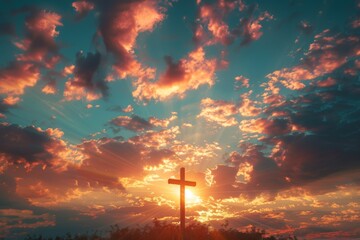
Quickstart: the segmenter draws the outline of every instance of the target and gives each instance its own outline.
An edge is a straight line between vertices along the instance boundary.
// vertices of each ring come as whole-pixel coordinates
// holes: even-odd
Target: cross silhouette
[[[185,168],[181,167],[183,168],[180,168],[180,180],[178,179],[168,179],[168,184],[173,184],[180,185],[180,228],[181,240],[184,240],[185,236],[185,186],[191,186],[195,187],[196,186],[196,182],[190,181],[186,181],[185,178]]]

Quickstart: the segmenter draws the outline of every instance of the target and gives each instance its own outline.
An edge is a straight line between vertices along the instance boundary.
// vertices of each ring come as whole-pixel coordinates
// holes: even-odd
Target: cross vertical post
[[[180,225],[181,231],[183,234],[184,237],[185,229],[185,184],[181,184],[180,187]],[[180,181],[185,181],[185,168],[181,168],[180,171]],[[184,238],[183,236],[182,238]]]
[[[181,167],[183,168],[180,168],[180,180],[176,179],[168,179],[168,184],[173,184],[180,185],[180,228],[181,240],[185,240],[185,186],[196,186],[196,182],[188,181],[185,180],[185,168]]]

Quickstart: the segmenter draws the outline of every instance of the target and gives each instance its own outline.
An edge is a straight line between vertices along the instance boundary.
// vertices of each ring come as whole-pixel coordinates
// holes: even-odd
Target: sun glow
[[[187,189],[185,189],[185,202],[186,200],[185,204],[188,206],[191,206],[199,204],[202,202],[201,198],[193,193],[191,190]]]

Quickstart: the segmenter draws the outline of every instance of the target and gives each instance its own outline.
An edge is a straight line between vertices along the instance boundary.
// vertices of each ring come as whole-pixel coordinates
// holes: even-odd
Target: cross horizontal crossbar
[[[196,186],[196,182],[191,181],[187,181],[175,179],[168,179],[168,184],[173,184],[187,186],[191,186],[195,187]]]

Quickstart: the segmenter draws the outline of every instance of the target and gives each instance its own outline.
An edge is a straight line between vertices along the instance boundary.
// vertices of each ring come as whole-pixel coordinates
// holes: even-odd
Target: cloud
[[[258,118],[259,119],[243,120],[241,121],[239,127],[241,131],[253,133],[258,133],[272,135],[286,134],[291,132],[292,128],[291,125],[288,120],[279,118],[272,119],[268,119]]]
[[[261,112],[261,108],[256,107],[254,103],[259,104],[259,103],[252,101],[250,97],[249,96],[251,95],[252,91],[251,91],[248,93],[242,94],[241,97],[242,101],[239,107],[239,113],[243,116],[256,116],[260,114]]]
[[[155,117],[150,117],[149,119],[149,123],[155,126],[164,128],[168,127],[169,124],[173,121],[177,119],[176,111],[175,114],[173,111],[172,115],[173,114],[172,116],[166,119],[159,119]]]
[[[24,94],[26,88],[35,86],[39,79],[40,75],[39,69],[34,64],[21,62],[12,62],[7,67],[0,69],[0,94],[13,95],[20,95]]]
[[[122,111],[127,113],[132,112],[133,112],[134,109],[133,109],[132,105],[128,105],[128,106],[122,109]]]
[[[60,58],[58,54],[59,46],[56,44],[55,39],[58,35],[57,27],[62,25],[61,21],[61,16],[57,13],[53,12],[49,12],[32,8],[24,10],[30,14],[26,18],[25,22],[26,30],[25,38],[21,41],[14,43],[17,47],[24,51],[24,53],[17,55],[16,59],[19,61],[31,62],[35,62],[42,65],[47,68],[51,68],[57,63]]]
[[[159,119],[155,117],[151,117],[147,120],[144,119],[136,115],[130,116],[132,117],[124,116],[119,116],[111,120],[110,123],[111,125],[127,129],[128,130],[135,132],[140,132],[153,129],[154,128],[159,127],[164,128],[168,127],[169,124],[177,118],[176,114],[173,114],[172,116],[166,119]]]
[[[133,137],[129,139],[129,142],[137,144],[140,144],[146,147],[151,148],[157,149],[166,147],[170,145],[171,145],[171,143],[176,137],[180,132],[179,128],[180,127],[176,126],[165,130],[157,131],[159,132],[153,131],[149,131],[146,133],[142,135]]]
[[[131,131],[138,132],[146,130],[148,130],[154,127],[150,122],[138,116],[135,115],[131,117],[125,116],[120,116],[113,119],[112,119],[110,123],[116,126],[125,128]]]
[[[249,88],[250,84],[249,86],[249,79],[243,76],[237,76],[236,75],[235,80],[237,84],[239,82],[241,85],[241,87]],[[237,91],[239,89],[241,88],[238,86],[235,87]]]
[[[219,42],[225,45],[228,45],[232,43],[235,37],[231,33],[228,25],[223,20],[224,16],[229,12],[235,8],[235,2],[233,7],[226,9],[225,7],[221,7],[213,5],[207,4],[200,6],[199,12],[199,16],[202,22],[207,26],[207,30],[211,33],[214,38],[214,42]],[[199,30],[203,29],[199,24],[196,35],[195,35],[197,40],[201,40],[201,36]]]
[[[47,213],[41,214],[37,214],[33,212],[35,211],[29,210],[23,210],[7,208],[5,209],[0,209],[0,213],[3,221],[0,227],[1,232],[0,237],[7,237],[10,232],[14,232],[19,229],[30,229],[42,227],[50,227],[55,226],[56,222],[55,221],[55,216]]]
[[[225,127],[233,126],[237,124],[237,120],[235,119],[234,115],[238,113],[238,109],[234,103],[221,100],[213,100],[209,98],[206,98],[201,100],[201,111],[199,115],[196,117],[200,118],[200,117],[205,119],[209,122],[213,122]]]
[[[24,162],[30,164],[42,163],[43,164],[49,164],[52,157],[52,154],[47,150],[47,146],[52,142],[52,138],[45,133],[33,127],[22,128],[16,125],[12,125],[0,124],[1,140],[0,149],[1,153],[5,155],[10,164]]]
[[[240,35],[243,38],[241,42],[241,45],[246,45],[256,40],[257,40],[263,35],[261,22],[267,20],[271,20],[274,18],[273,17],[270,13],[266,11],[261,13],[258,17],[254,17],[253,15],[254,11],[258,8],[255,6],[251,6],[248,11],[249,12],[247,17],[245,17],[240,20],[240,24],[237,30]]]
[[[321,86],[321,92],[317,86],[306,87],[298,96],[290,97],[277,105],[269,106],[263,112],[269,117],[245,120],[240,121],[240,129],[245,132],[264,134],[263,137],[258,139],[257,143],[240,144],[240,151],[230,154],[226,162],[229,170],[239,173],[231,184],[227,184],[229,188],[230,196],[236,196],[240,194],[249,198],[253,198],[257,195],[264,194],[272,198],[285,189],[300,188],[318,194],[335,191],[338,185],[357,184],[360,179],[354,176],[359,172],[360,167],[357,157],[360,153],[356,143],[360,141],[359,131],[354,131],[359,123],[360,112],[355,106],[359,100],[357,96],[359,89],[356,76],[336,73],[328,77],[336,78],[336,83],[341,84],[342,88],[334,88],[333,84]],[[212,170],[214,177],[219,175],[221,171]],[[241,170],[246,166],[250,167],[251,171],[245,172]],[[220,182],[222,177],[217,177]]]
[[[273,16],[266,11],[261,13],[255,18],[254,14],[259,8],[255,5],[246,6],[242,1],[216,1],[213,3],[204,3],[202,2],[198,3],[199,7],[198,15],[199,21],[194,29],[193,40],[199,45],[203,44],[208,45],[212,45],[218,43],[225,45],[231,45],[237,38],[242,37],[241,45],[244,45],[259,39],[263,33],[261,32],[262,26],[260,22],[273,19]],[[231,29],[229,25],[225,21],[232,13],[238,11],[237,15],[242,14],[238,26]]]
[[[152,77],[148,72],[144,72],[145,78],[139,78],[134,84],[136,88],[133,92],[133,96],[138,99],[147,101],[153,99],[163,101],[172,97],[177,96],[181,98],[185,96],[186,91],[198,89],[202,85],[206,85],[213,86],[215,79],[215,71],[218,65],[216,59],[205,59],[205,52],[203,48],[199,47],[188,54],[187,58],[180,59],[177,63],[173,62],[172,58],[166,57],[167,68],[164,73],[160,74],[158,81],[151,81]]]
[[[104,76],[102,76],[99,70],[101,66],[101,55],[99,52],[93,53],[89,53],[85,56],[82,52],[78,52],[76,56],[76,61],[75,66],[73,72],[75,78],[69,78],[65,85],[64,97],[67,101],[74,100],[86,99],[88,101],[96,100],[102,96],[107,98],[108,94],[108,87],[106,82]]]
[[[310,45],[309,49],[301,63],[299,65],[289,68],[284,68],[267,75],[268,79],[273,82],[280,82],[287,88],[294,90],[303,89],[306,85],[300,81],[306,80],[310,80],[327,75],[345,64],[350,58],[360,55],[360,40],[358,36],[354,35],[349,35],[345,36],[342,34],[331,36],[329,30],[325,30],[320,34],[316,35],[314,42]]]
[[[136,38],[140,32],[152,31],[157,23],[161,22],[164,18],[164,15],[161,10],[156,1],[133,1],[129,2],[125,1],[119,1],[113,0],[107,1],[93,0],[99,13],[99,31],[108,52],[114,54],[115,58],[115,63],[114,67],[120,78],[124,78],[128,75],[136,76],[138,71],[141,66],[135,59],[133,52],[136,44]]]
[[[82,18],[86,17],[89,11],[93,10],[95,6],[94,5],[92,2],[89,2],[85,0],[81,1],[76,1],[72,3],[72,5],[77,13],[76,17],[78,20]]]

